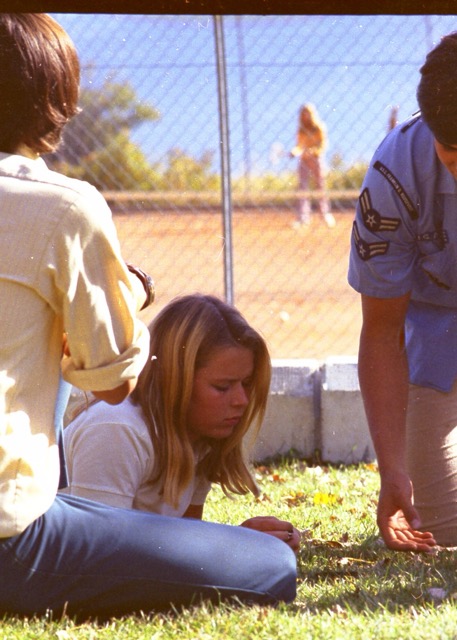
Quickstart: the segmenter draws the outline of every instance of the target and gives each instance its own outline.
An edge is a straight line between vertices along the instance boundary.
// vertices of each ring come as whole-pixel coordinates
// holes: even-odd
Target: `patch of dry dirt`
[[[246,317],[266,338],[273,358],[315,358],[322,360],[332,355],[356,355],[361,321],[359,297],[349,286],[346,279],[353,212],[335,213],[336,226],[330,230],[318,216],[314,216],[311,225],[297,229],[293,228],[294,216],[290,210],[277,211],[267,209],[234,212],[232,225],[233,283],[235,304]],[[136,213],[114,215],[124,257],[150,273],[156,281],[157,295],[156,304],[141,314],[146,323],[174,296],[199,291],[224,297],[224,233],[220,214],[204,211]]]

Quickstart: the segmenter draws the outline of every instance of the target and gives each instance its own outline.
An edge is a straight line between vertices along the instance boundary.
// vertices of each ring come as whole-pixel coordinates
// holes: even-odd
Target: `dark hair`
[[[457,144],[457,31],[444,37],[434,49],[428,53],[425,63],[420,70],[421,78],[417,91],[417,100],[424,120],[438,141],[450,144]]]
[[[67,121],[78,112],[80,69],[77,52],[70,38],[60,25],[47,14],[17,13],[0,13],[0,151],[14,154],[19,144],[24,144],[37,153],[47,153],[55,150],[59,143],[62,130]]]

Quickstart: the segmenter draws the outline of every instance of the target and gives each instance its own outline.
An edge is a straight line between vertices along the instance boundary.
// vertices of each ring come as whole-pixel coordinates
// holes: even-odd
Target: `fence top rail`
[[[204,191],[102,191],[103,195],[105,199],[117,202],[128,202],[141,201],[154,203],[168,200],[174,202],[198,201],[205,202],[221,202],[222,198],[220,192]],[[296,199],[298,197],[304,197],[316,199],[322,196],[324,192],[318,190],[314,191],[289,190],[285,191],[260,191],[232,192],[232,199],[235,204],[239,201],[252,203],[261,202]],[[342,200],[353,200],[358,198],[360,190],[330,190],[324,191],[328,198]]]

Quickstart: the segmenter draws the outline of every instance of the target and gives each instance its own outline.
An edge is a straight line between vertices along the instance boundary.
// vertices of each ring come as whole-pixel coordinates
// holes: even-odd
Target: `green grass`
[[[378,487],[378,475],[375,465],[358,465],[347,467],[308,466],[306,462],[291,459],[256,467],[257,480],[263,492],[260,500],[244,497],[228,500],[216,488],[210,495],[205,511],[205,519],[236,524],[251,516],[271,514],[290,521],[302,531],[303,542],[298,557],[299,576],[297,597],[294,603],[273,608],[224,605],[217,607],[206,605],[190,608],[179,614],[165,614],[119,619],[106,624],[76,624],[70,620],[4,618],[0,627],[0,640],[39,638],[60,640],[101,638],[112,640],[122,638],[157,640],[197,638],[201,640],[251,639],[262,640],[302,639],[325,640],[354,639],[433,640],[457,638],[457,550],[440,550],[434,554],[397,553],[389,551],[380,543],[375,522],[375,509]]]

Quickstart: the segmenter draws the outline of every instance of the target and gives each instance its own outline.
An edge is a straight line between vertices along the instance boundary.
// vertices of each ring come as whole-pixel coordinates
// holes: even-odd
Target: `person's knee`
[[[278,548],[272,553],[265,557],[266,563],[265,572],[270,582],[267,587],[267,591],[276,602],[292,602],[296,596],[297,570],[297,564],[295,555],[291,549],[281,541],[274,539],[274,541],[279,543]]]
[[[278,583],[277,588],[277,597],[278,601],[282,601],[287,603],[291,602],[295,599],[296,595],[297,574],[295,557],[288,562],[284,568],[284,574],[282,578]]]

